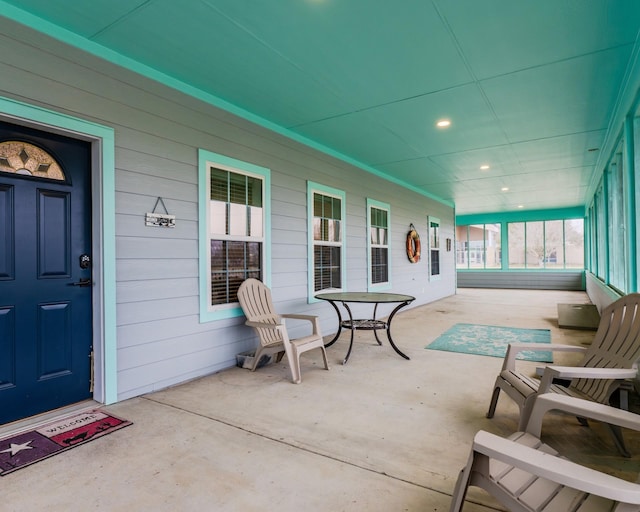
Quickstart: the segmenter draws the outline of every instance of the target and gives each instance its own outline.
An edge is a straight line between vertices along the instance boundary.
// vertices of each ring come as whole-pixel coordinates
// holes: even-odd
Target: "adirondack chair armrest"
[[[474,451],[516,467],[545,479],[582,491],[625,503],[640,504],[640,485],[623,480],[580,465],[565,459],[535,449],[484,431],[479,431],[474,438],[473,447]]]
[[[587,348],[573,345],[561,344],[549,344],[517,342],[517,343],[509,343],[503,362],[502,371],[508,370],[511,371],[515,371],[516,358],[517,354],[523,351],[572,352],[586,352]]]
[[[631,412],[595,402],[565,395],[553,393],[547,393],[537,397],[533,409],[526,427],[526,432],[540,439],[544,414],[552,410],[557,410],[565,412],[571,415],[595,420],[610,424],[616,425],[633,430],[640,431],[640,415]]]
[[[544,371],[538,391],[538,394],[546,393],[549,389],[554,379],[571,379],[578,378],[601,379],[623,380],[637,377],[638,369],[604,368],[576,367],[570,367],[550,365],[544,368]]]
[[[284,329],[285,326],[284,323],[277,323],[277,324],[265,322],[251,321],[245,321],[245,325],[256,328],[261,328],[275,330],[279,330]]]
[[[319,317],[314,315],[296,314],[282,314],[281,316],[284,318],[300,319],[303,320],[313,321]]]
[[[320,330],[319,317],[314,315],[294,314],[282,314],[281,317],[283,318],[287,318],[301,320],[305,320],[311,322],[313,327],[313,334],[320,335]]]

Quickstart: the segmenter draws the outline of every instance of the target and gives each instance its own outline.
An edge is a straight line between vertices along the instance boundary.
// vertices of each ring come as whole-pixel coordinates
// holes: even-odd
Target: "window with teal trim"
[[[597,222],[596,223],[597,218],[594,203],[588,208],[587,223],[589,229],[590,235],[588,239],[589,242],[587,260],[586,264],[589,271],[595,275],[597,266],[597,248],[596,244]]]
[[[200,227],[201,320],[205,321],[241,315],[236,291],[245,279],[252,277],[270,284],[266,267],[268,259],[267,227],[269,211],[268,190],[270,171],[261,167],[220,155],[200,150]]]
[[[625,235],[627,231],[625,217],[624,172],[621,149],[622,143],[619,148],[608,168],[608,190],[609,194],[608,203],[608,236],[609,242],[608,269],[610,285],[620,291],[625,292],[627,287],[626,282],[626,254]]]
[[[371,289],[381,288],[389,285],[390,280],[389,273],[390,262],[389,255],[389,237],[390,205],[371,200],[367,200],[368,219],[368,231],[369,235],[368,239],[369,259],[369,285]]]
[[[311,183],[309,185],[310,217],[311,249],[310,253],[312,261],[312,278],[311,295],[324,291],[335,291],[343,289],[344,269],[344,234],[345,200],[344,192]]]
[[[210,278],[211,302],[212,306],[237,302],[237,290],[244,280],[251,277],[262,280],[262,248],[264,240],[263,182],[261,178],[247,175],[236,170],[229,170],[210,166],[210,207],[209,226],[211,273]]]
[[[564,221],[564,252],[565,268],[570,269],[584,269],[585,265],[585,240],[584,219],[568,219]]]
[[[584,224],[583,219],[517,222],[508,223],[507,233],[508,239],[509,269],[580,269],[584,268]]]
[[[525,222],[513,222],[508,224],[507,230],[508,250],[508,267],[514,269],[525,268],[526,254],[525,227]]]
[[[429,219],[429,251],[430,259],[429,263],[430,273],[430,279],[438,279],[440,275],[440,220],[431,216]]]
[[[596,238],[595,246],[596,252],[596,266],[595,270],[597,277],[607,283],[607,277],[606,273],[607,265],[607,212],[605,205],[604,183],[602,183],[595,194],[596,228],[595,236]]]
[[[458,269],[497,269],[501,268],[502,249],[501,248],[501,223],[494,223],[492,224],[476,224],[460,226],[456,226],[456,265]]]

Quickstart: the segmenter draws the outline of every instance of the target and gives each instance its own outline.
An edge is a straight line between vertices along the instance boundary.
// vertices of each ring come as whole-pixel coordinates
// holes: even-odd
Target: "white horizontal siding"
[[[216,322],[215,326],[208,324],[200,324],[197,312],[188,316],[180,317],[169,316],[150,323],[137,323],[118,326],[119,348],[135,345],[150,344],[167,339],[187,337],[192,334],[205,332],[214,335],[217,331],[224,332],[229,339],[235,339],[235,327],[242,324],[243,319],[237,318]]]
[[[145,216],[138,213],[131,215],[116,214],[116,229],[119,235],[123,237],[166,238],[166,228],[154,227],[150,228],[145,225]],[[176,214],[176,225],[172,234],[174,239],[193,239],[197,238],[198,226],[197,221],[186,220]],[[171,207],[170,214],[175,214],[176,210]],[[172,205],[176,204],[175,200]]]
[[[117,285],[117,294],[119,304],[125,304],[135,302],[142,302],[155,299],[159,299],[189,297],[194,295],[194,289],[198,290],[198,279],[194,277],[192,278],[185,278],[156,280],[146,279],[144,286],[140,286],[136,281],[120,281]]]
[[[153,262],[147,259],[128,259],[120,257],[117,260],[116,276],[118,281],[133,281],[144,282],[148,280],[163,279],[173,279],[183,277],[189,278],[198,276],[198,262],[195,254],[191,259],[153,259]]]
[[[139,196],[145,200],[138,203],[138,209],[142,208],[144,212],[152,211],[157,197],[167,197],[173,200],[192,201],[197,195],[197,187],[195,184],[187,183],[181,181],[141,174],[131,170],[127,170],[117,167],[115,186],[117,192],[126,192],[139,194]],[[119,161],[118,165],[124,165],[124,161]]]

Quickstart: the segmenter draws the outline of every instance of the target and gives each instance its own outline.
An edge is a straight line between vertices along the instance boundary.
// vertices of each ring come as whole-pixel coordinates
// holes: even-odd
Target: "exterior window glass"
[[[312,250],[311,259],[313,263],[312,272],[312,285],[310,289],[310,295],[323,291],[333,291],[342,289],[344,276],[344,207],[344,192],[309,183],[309,198],[311,205],[310,217],[312,238],[311,242]]]
[[[456,232],[456,236],[458,243],[456,250],[457,268],[482,269],[490,269],[501,268],[501,226],[498,222],[497,224],[479,224],[464,226],[458,226]]]
[[[607,215],[605,207],[605,201],[603,188],[601,185],[595,195],[596,213],[596,257],[597,267],[596,271],[599,278],[606,282],[607,255],[606,246],[608,229],[607,231]]]
[[[508,228],[509,258],[509,268],[547,269],[584,268],[584,219],[571,219],[569,220],[561,220],[509,223]]]
[[[456,226],[456,265],[457,269],[464,269],[469,268],[469,234],[470,226],[466,225],[462,225],[460,226]]]
[[[390,206],[386,204],[368,199],[367,203],[368,207],[368,231],[369,235],[368,239],[369,257],[369,287],[379,289],[383,285],[389,285],[389,273],[390,264],[389,257],[389,228]]]
[[[548,221],[544,223],[544,268],[551,269],[559,269],[564,268],[564,224],[562,220],[557,220],[555,221]]]
[[[509,223],[507,232],[508,236],[508,248],[509,268],[525,268],[525,224],[521,222],[519,223]]]
[[[584,219],[569,219],[531,222],[513,222],[507,224],[508,258],[508,268],[513,269],[584,269]],[[460,226],[456,228],[458,242],[457,255],[457,269],[502,269],[502,234],[501,223]]]
[[[469,225],[469,268],[485,268],[486,258],[485,232],[484,225]]]
[[[511,222],[507,224],[508,256],[508,265],[510,269],[584,269],[584,219],[569,219],[528,222]],[[470,224],[469,226],[456,226],[456,236],[458,243],[456,251],[457,269],[502,269],[502,224]]]
[[[501,230],[501,224],[497,223],[498,224],[484,224],[484,231],[485,255],[485,268],[492,269],[498,269],[502,267]]]
[[[263,208],[262,209],[263,185],[262,179],[249,176],[236,170],[228,170],[210,166],[210,225],[209,230],[210,242],[211,280],[211,305],[227,304],[237,302],[237,291],[242,281],[250,277],[262,280]]]
[[[544,241],[543,222],[529,222],[525,223],[525,236],[526,268],[542,268],[544,260]]]
[[[580,269],[584,268],[585,241],[584,238],[584,219],[572,219],[564,221],[565,245],[564,249],[565,259],[565,268]]]
[[[597,231],[597,220],[594,203],[588,208],[588,213],[586,221],[589,231],[591,235],[588,238],[588,246],[586,246],[588,250],[586,263],[589,271],[596,275],[597,261],[596,237]]]
[[[625,218],[624,178],[623,167],[623,162],[621,153],[617,153],[609,166],[607,175],[609,182],[608,190],[609,194],[608,206],[609,210],[608,234],[609,240],[609,256],[608,260],[609,272],[609,281],[612,286],[623,292],[627,289],[626,280],[625,251],[626,251],[625,236],[626,231]]]
[[[433,277],[440,275],[440,223],[439,219],[431,218],[429,220],[429,241],[430,263],[430,275]]]

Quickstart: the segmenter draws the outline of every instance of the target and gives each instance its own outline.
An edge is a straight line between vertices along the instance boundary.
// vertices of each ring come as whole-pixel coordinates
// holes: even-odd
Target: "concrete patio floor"
[[[107,411],[134,422],[132,426],[0,478],[2,511],[85,511],[89,510],[176,511],[419,511],[440,512],[448,510],[451,495],[459,470],[465,465],[474,433],[481,429],[507,436],[517,427],[517,407],[502,395],[494,419],[485,419],[492,386],[502,362],[500,358],[427,350],[423,348],[454,324],[461,322],[552,330],[552,343],[588,344],[595,332],[557,328],[557,303],[588,303],[588,297],[583,292],[460,289],[455,296],[399,313],[393,323],[394,341],[412,360],[401,359],[385,341],[378,347],[371,332],[360,331],[347,366],[341,364],[349,342],[346,332],[328,351],[331,371],[324,371],[318,351],[302,354],[302,385],[291,384],[286,360],[255,371],[233,368],[175,387],[105,407]],[[572,459],[634,481],[640,469],[640,437],[626,436],[632,459],[621,459],[602,426],[580,427],[575,418],[554,414],[545,420],[544,440]],[[464,511],[471,512],[502,510],[489,496],[473,488]],[[558,354],[556,364],[572,364],[576,355]],[[523,367],[534,368],[536,364],[521,362]]]

